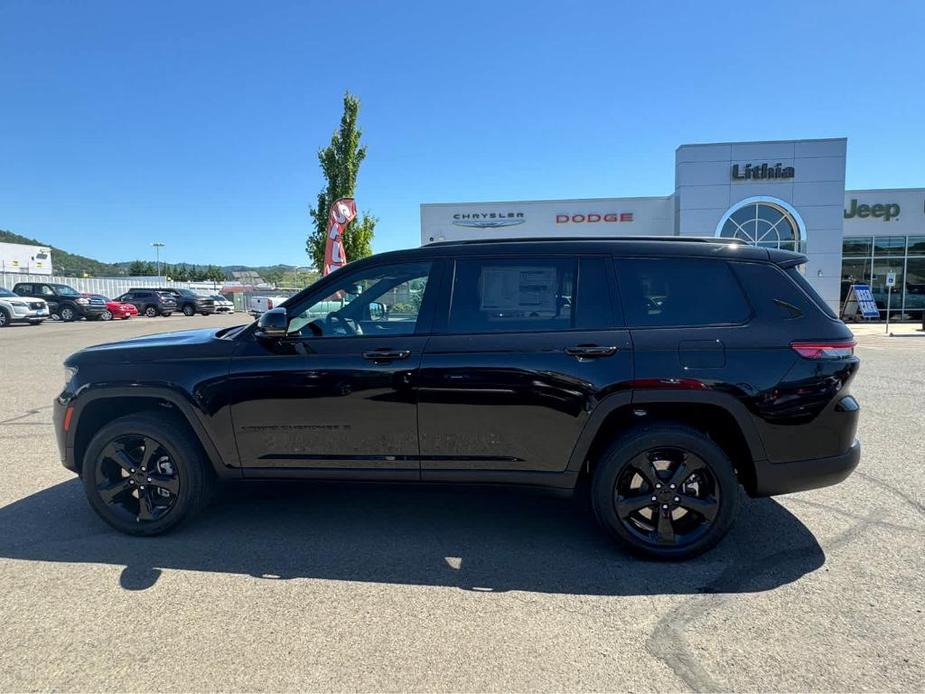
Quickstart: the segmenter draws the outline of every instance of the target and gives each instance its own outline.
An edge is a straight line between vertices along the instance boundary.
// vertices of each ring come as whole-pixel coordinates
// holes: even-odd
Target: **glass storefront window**
[[[871,262],[869,257],[865,258],[845,258],[842,262],[841,289],[840,299],[842,303],[846,299],[849,287],[853,284],[870,284]]]
[[[907,313],[916,312],[912,317],[920,317],[919,311],[925,309],[925,257],[921,258],[909,258],[907,261],[907,267],[905,281],[905,308]],[[910,237],[910,247],[912,241],[914,237]]]
[[[910,236],[908,240],[908,255],[912,256],[917,255],[925,255],[925,236]]]
[[[843,257],[871,257],[872,237],[852,237],[843,239]]]
[[[874,237],[874,256],[905,256],[906,236],[884,236],[882,237]]]
[[[903,269],[905,261],[903,257],[891,258],[878,259],[874,261],[871,282],[871,287],[873,295],[878,307],[881,311],[881,317],[885,319],[887,304],[887,293],[886,280],[888,272],[894,272],[896,276],[896,283],[890,301],[890,314],[891,320],[900,318],[902,311],[902,289],[904,285]]]

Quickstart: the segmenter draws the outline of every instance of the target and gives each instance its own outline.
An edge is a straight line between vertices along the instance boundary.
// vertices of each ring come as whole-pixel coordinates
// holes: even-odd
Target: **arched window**
[[[796,251],[802,251],[805,238],[805,229],[801,219],[795,209],[783,201],[773,198],[761,196],[742,200],[725,213],[717,226],[716,237],[737,238],[749,244],[762,247]]]

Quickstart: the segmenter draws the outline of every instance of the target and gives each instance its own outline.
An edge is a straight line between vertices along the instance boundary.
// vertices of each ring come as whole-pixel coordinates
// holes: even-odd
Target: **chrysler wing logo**
[[[462,213],[454,214],[452,224],[457,226],[479,228],[498,228],[518,225],[525,223],[524,213],[520,212],[491,212],[489,213]]]

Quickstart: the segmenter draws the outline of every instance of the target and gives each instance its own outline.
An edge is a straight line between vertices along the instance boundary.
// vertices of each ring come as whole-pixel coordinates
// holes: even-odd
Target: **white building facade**
[[[845,190],[846,138],[683,145],[676,149],[674,194],[662,197],[633,197],[562,200],[421,204],[421,243],[470,238],[572,236],[669,236],[736,237],[761,246],[797,250],[807,255],[806,277],[836,311],[851,283],[870,283],[883,313],[886,309],[886,272],[896,272],[896,288],[890,301],[891,317],[920,319],[925,305],[925,189]]]

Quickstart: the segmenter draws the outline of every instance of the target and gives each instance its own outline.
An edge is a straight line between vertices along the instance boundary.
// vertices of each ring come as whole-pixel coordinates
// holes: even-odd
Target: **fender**
[[[767,459],[765,449],[751,415],[742,402],[730,394],[712,391],[666,390],[642,390],[624,391],[608,396],[598,404],[582,431],[571,454],[567,468],[571,472],[578,472],[585,461],[588,452],[600,428],[607,417],[617,409],[631,405],[661,404],[705,404],[720,407],[731,415],[737,423],[744,437],[753,461],[757,463]]]
[[[144,388],[121,386],[95,385],[77,393],[66,405],[74,407],[72,418],[73,423],[66,435],[66,454],[73,468],[77,469],[75,454],[75,437],[80,425],[80,419],[84,409],[91,402],[114,398],[154,398],[167,402],[177,409],[190,425],[201,444],[216,474],[221,478],[236,479],[241,477],[240,468],[229,465],[216,445],[209,431],[202,421],[199,409],[191,402],[186,394],[177,389],[161,386],[144,386]]]

